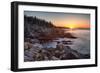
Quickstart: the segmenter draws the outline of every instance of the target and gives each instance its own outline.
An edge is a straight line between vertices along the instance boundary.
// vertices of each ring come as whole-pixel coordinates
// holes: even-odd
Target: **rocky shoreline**
[[[41,48],[42,45],[37,43],[38,44],[31,45],[33,44],[27,43],[25,45],[26,50],[25,48],[24,53],[24,60],[25,62],[34,61],[38,61],[53,60],[64,60],[79,59],[84,59],[89,58],[89,55],[86,56],[86,55],[81,54],[75,50],[72,50],[70,46],[64,46],[62,47],[60,46],[56,48],[48,48],[50,49],[45,48]]]

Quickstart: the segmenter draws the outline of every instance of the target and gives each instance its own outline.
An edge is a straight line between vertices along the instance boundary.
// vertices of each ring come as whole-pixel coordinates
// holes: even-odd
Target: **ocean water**
[[[78,30],[73,30],[69,31],[70,33],[79,38],[75,39],[70,39],[73,41],[73,45],[71,45],[72,49],[76,50],[81,53],[84,54],[90,54],[90,30],[86,30],[76,29]]]
[[[46,43],[42,44],[44,48],[56,48],[57,42],[57,41],[61,41],[59,42],[64,41],[68,41],[68,40],[72,41],[72,44],[67,45],[69,44],[65,44],[65,46],[70,46],[73,50],[77,50],[79,52],[83,54],[90,54],[90,30],[86,30],[76,29],[74,30],[65,30],[66,34],[68,32],[72,34],[73,36],[78,37],[76,39],[66,38],[57,38],[57,40],[54,40],[51,42]]]

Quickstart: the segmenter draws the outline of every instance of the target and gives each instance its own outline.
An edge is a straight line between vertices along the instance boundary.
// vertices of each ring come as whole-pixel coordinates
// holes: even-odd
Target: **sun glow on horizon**
[[[72,29],[81,28],[90,28],[90,25],[86,24],[82,25],[83,24],[79,25],[81,24],[65,24],[65,27],[68,28]]]
[[[74,17],[71,17],[67,18],[59,20],[54,21],[54,24],[59,27],[64,27],[72,29],[83,28],[90,28],[90,23],[89,19],[82,18]]]
[[[69,24],[65,25],[65,27],[72,29],[77,28],[75,24]]]
[[[72,20],[66,20],[66,22],[64,26],[64,27],[72,29],[79,28],[90,28],[90,24],[85,20],[81,20],[80,18],[80,20],[74,19]]]
[[[67,20],[67,24],[66,22],[65,27],[72,29],[78,28],[78,22],[74,21],[69,20],[71,21],[68,22]]]

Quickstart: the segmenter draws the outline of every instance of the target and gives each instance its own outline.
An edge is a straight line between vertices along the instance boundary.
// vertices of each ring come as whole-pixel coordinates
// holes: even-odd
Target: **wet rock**
[[[24,61],[26,62],[30,61],[34,61],[34,59],[28,56],[24,56]]]
[[[28,42],[24,42],[24,49],[26,50],[32,48],[32,44]]]
[[[62,46],[61,44],[56,47],[58,48],[48,48],[50,49],[44,48],[40,45],[42,44],[37,43],[35,44],[33,44],[31,48],[24,51],[24,55],[25,59],[23,60],[28,61],[39,61],[52,60],[61,60],[74,59],[80,59],[82,56],[82,58],[85,57],[83,58],[89,57],[87,55],[83,55],[78,52],[74,50],[72,50],[70,46]],[[24,48],[28,48],[27,47],[25,44],[26,47]]]
[[[54,56],[53,57],[52,55],[51,60],[60,60],[60,59]]]
[[[68,55],[67,53],[66,59],[78,59],[78,57],[76,57],[73,53],[69,53]]]
[[[73,44],[72,41],[68,40],[69,41],[62,41],[62,43],[68,45],[72,45]]]
[[[67,33],[62,36],[69,38],[75,39],[78,38],[74,36],[70,33]]]

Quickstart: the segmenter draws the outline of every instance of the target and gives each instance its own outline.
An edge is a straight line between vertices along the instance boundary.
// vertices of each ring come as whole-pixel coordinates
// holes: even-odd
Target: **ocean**
[[[90,54],[90,30],[86,29],[85,31],[85,29],[81,29],[69,30],[68,29],[64,31],[67,33],[68,33],[68,32],[72,34],[73,36],[78,37],[76,39],[68,38],[58,38],[55,40],[54,40],[51,42],[46,43],[42,44],[44,48],[56,48],[57,42],[57,41],[61,41],[59,42],[64,41],[70,41],[73,43],[71,44],[65,44],[65,46],[70,46],[73,50],[77,50],[79,52],[83,54]]]
[[[81,53],[84,54],[90,54],[90,30],[86,29],[88,30],[79,29],[75,29],[77,30],[73,30],[69,31],[70,33],[79,38],[75,39],[69,39],[73,41],[73,45],[71,45],[72,49],[76,50]]]

